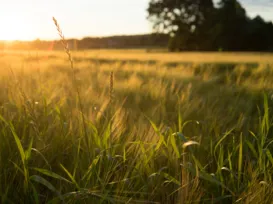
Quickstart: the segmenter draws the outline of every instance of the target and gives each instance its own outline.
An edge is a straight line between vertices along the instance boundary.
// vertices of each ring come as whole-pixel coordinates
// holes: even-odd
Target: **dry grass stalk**
[[[113,98],[114,84],[114,75],[113,71],[111,71],[110,75],[110,79],[109,83],[110,81],[109,85],[110,89],[109,90],[109,103],[111,104],[113,102]]]
[[[81,98],[78,83],[77,85],[76,75],[76,71],[74,67],[74,64],[71,53],[69,49],[68,44],[60,27],[57,20],[53,17],[53,20],[59,35],[61,39],[62,44],[68,57],[72,71],[73,80],[72,81],[74,86],[76,90],[77,95],[79,103],[79,106],[81,114],[84,131],[85,136],[86,140],[86,144],[88,149],[89,145],[89,142],[87,133],[87,129],[85,121],[85,119],[83,111],[83,107]]]

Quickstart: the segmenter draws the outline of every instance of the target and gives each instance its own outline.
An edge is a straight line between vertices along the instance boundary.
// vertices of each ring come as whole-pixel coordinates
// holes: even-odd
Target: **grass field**
[[[139,50],[95,50],[91,51],[72,52],[75,67],[73,69],[65,52],[1,52],[0,61],[1,72],[0,115],[0,203],[256,203],[272,203],[273,197],[272,114],[273,100],[273,55],[254,53],[186,53],[182,54],[152,53]]]

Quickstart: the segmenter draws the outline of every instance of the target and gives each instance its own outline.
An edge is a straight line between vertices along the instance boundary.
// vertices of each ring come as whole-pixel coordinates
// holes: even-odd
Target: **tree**
[[[232,51],[240,50],[244,49],[246,46],[250,46],[245,44],[244,40],[241,40],[246,38],[246,31],[249,19],[246,15],[246,11],[245,10],[240,3],[236,0],[221,0],[219,4],[220,7],[217,11],[217,18],[218,24],[222,25],[221,26],[221,30],[219,34],[218,35],[218,46],[221,47],[226,50],[234,50]]]
[[[180,50],[201,50],[211,51],[215,50],[236,51],[273,51],[273,24],[270,22],[266,22],[259,16],[252,19],[247,16],[246,11],[242,6],[238,0],[220,0],[217,7],[214,7],[212,0],[150,0],[148,9],[149,17],[148,17],[154,24],[154,28],[159,32],[168,33],[170,37],[169,44],[169,48],[171,51]]]
[[[273,46],[273,38],[272,40],[273,32],[273,26],[271,22],[269,23],[265,22],[260,16],[256,16],[253,20],[249,21],[247,29],[247,42],[250,42],[251,47],[249,47],[248,45],[247,50],[264,51],[268,51],[272,50]]]
[[[204,34],[204,28],[201,26],[205,25],[211,14],[214,9],[212,0],[151,0],[148,7],[149,19],[154,23],[154,27],[157,31],[170,34],[169,35],[174,38],[170,41],[172,42],[172,47],[174,47],[173,45],[177,45],[176,49],[196,49],[198,45],[197,43],[200,35]],[[175,44],[175,41],[180,42]]]

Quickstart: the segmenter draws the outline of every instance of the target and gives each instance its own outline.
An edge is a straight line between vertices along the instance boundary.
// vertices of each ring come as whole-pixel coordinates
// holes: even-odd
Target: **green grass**
[[[73,71],[65,53],[26,52],[18,53],[7,53],[0,58],[1,75],[0,110],[0,203],[237,203],[272,203],[273,197],[272,114],[273,103],[271,97],[273,86],[273,70],[270,62],[266,60],[253,62],[252,58],[248,61],[229,62],[221,61],[199,63],[165,62],[155,59],[153,63],[145,59],[113,59],[109,61],[89,56],[95,51],[72,53],[74,57],[74,66]],[[112,89],[110,85],[110,75],[114,73]],[[109,104],[109,92],[113,96]],[[211,53],[210,60],[217,55]],[[161,54],[163,59],[168,54]],[[203,54],[199,53],[196,58]]]

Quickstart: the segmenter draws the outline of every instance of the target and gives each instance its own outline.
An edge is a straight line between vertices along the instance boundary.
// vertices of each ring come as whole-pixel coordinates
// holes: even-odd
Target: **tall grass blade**
[[[29,180],[34,181],[43,185],[53,192],[57,194],[59,196],[61,196],[60,192],[48,181],[42,177],[38,175],[34,175],[29,178],[31,179]]]
[[[238,189],[239,187],[241,182],[242,170],[243,154],[243,136],[241,132],[240,139],[239,149],[238,158],[239,156],[238,161]]]
[[[45,169],[37,168],[31,168],[34,170],[44,175],[60,180],[70,183],[72,183],[72,182],[57,174],[51,171]]]
[[[61,167],[71,180],[73,184],[78,188],[76,189],[80,189],[79,185],[78,184],[75,179],[67,169],[61,164],[60,165]]]

